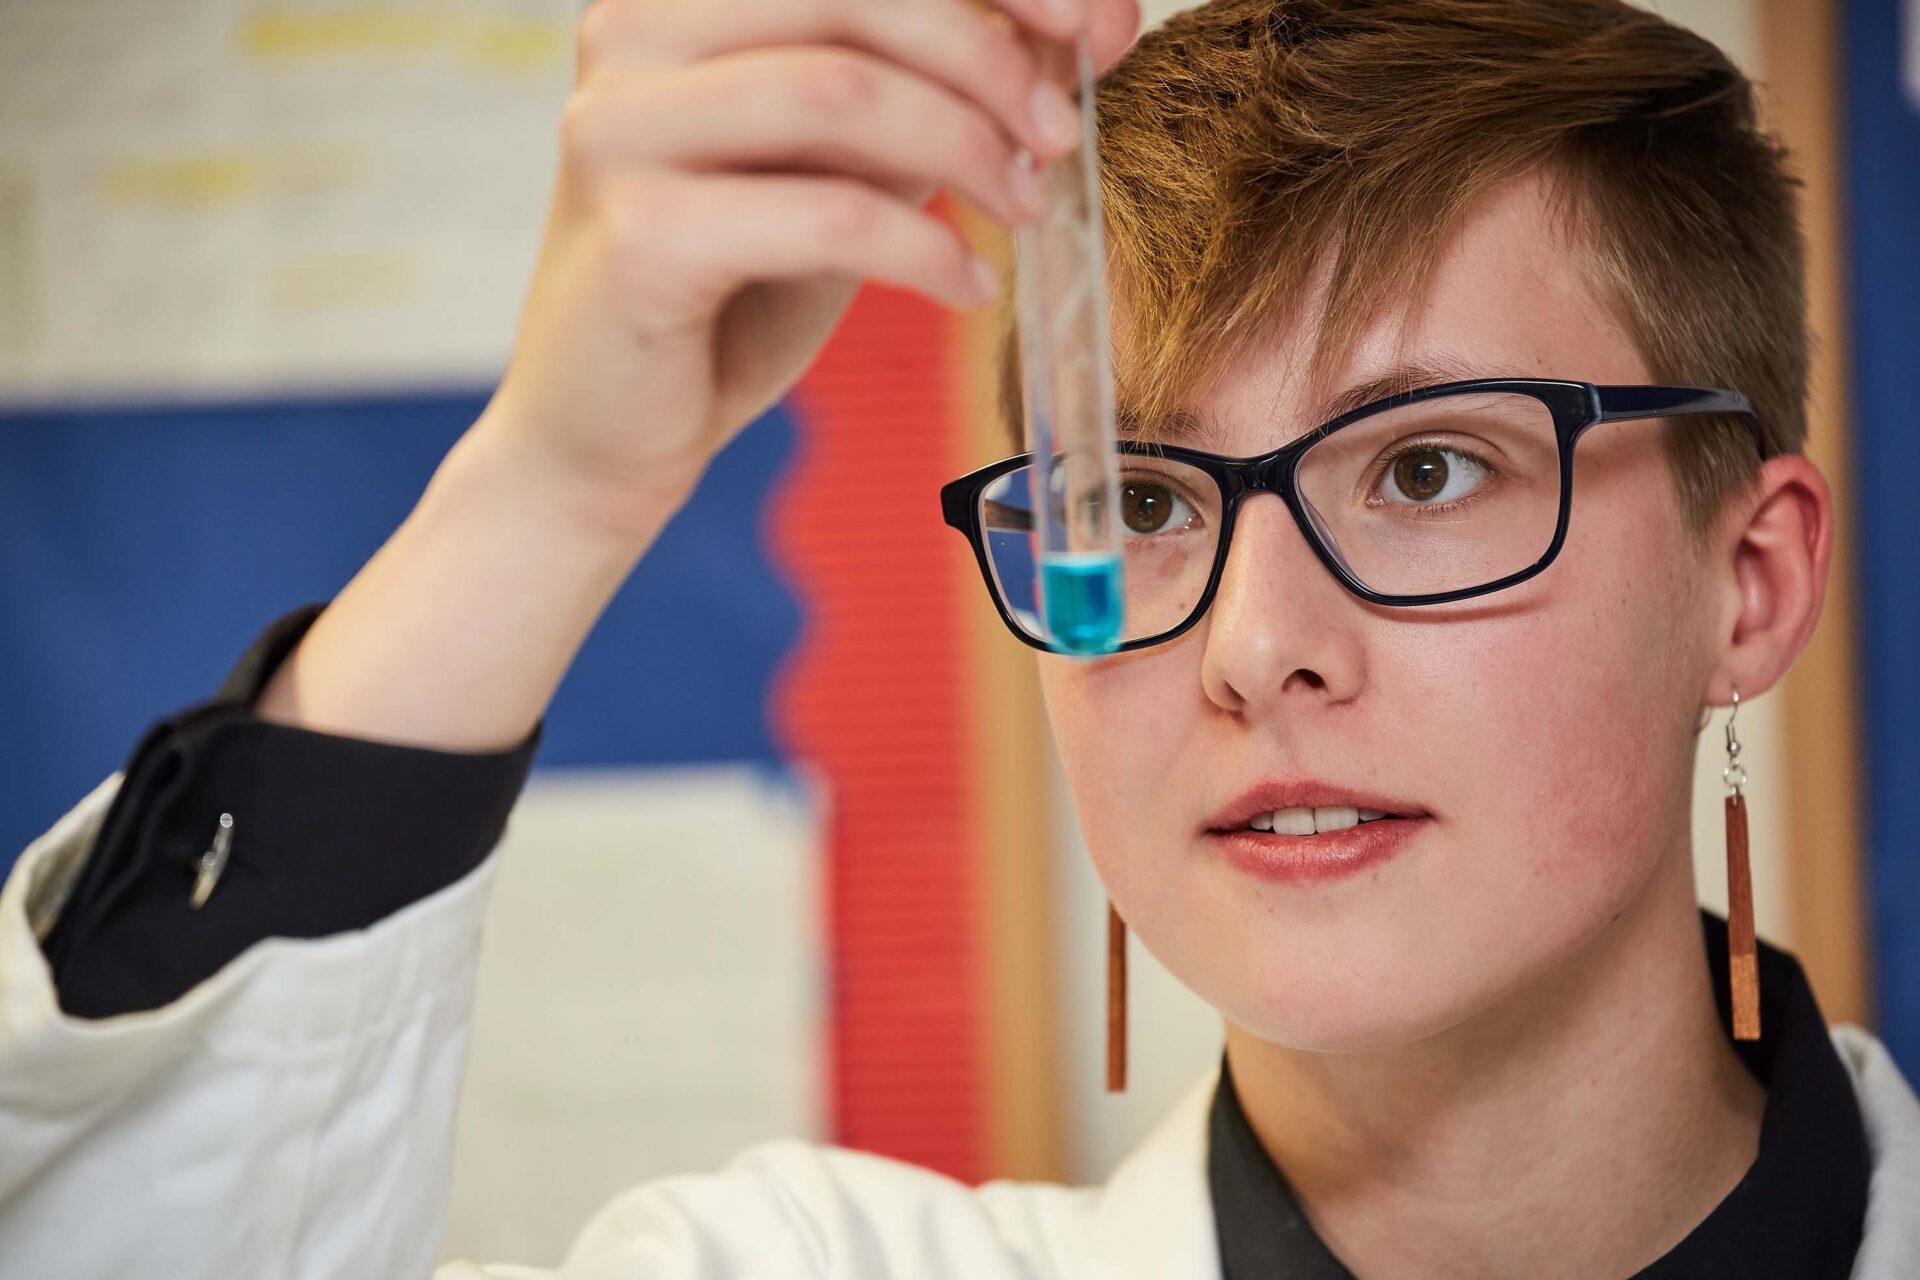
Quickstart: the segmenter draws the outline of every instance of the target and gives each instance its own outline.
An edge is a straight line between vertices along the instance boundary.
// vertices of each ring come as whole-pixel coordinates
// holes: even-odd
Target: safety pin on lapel
[[[235,820],[230,813],[222,813],[210,847],[200,856],[189,905],[194,910],[200,909],[208,899],[219,880],[228,862]]]

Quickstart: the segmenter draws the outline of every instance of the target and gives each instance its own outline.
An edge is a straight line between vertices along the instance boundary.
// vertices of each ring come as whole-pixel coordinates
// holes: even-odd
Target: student
[[[871,1155],[788,1141],[633,1190],[587,1226],[561,1275],[604,1277],[1837,1277],[1920,1276],[1920,1105],[1870,1033],[1826,1026],[1792,957],[1759,949],[1759,1039],[1732,1038],[1726,926],[1693,905],[1688,802],[1702,714],[1772,688],[1803,649],[1820,611],[1834,527],[1828,487],[1806,457],[1800,247],[1778,146],[1756,129],[1749,85],[1709,44],[1616,0],[1219,0],[1146,36],[1105,80],[1101,106],[1121,382],[1130,430],[1169,447],[1128,457],[1132,648],[1094,663],[1040,658],[1047,704],[1087,841],[1120,918],[1227,1021],[1226,1059],[1102,1189],[962,1184]],[[994,282],[919,202],[946,186],[1013,222],[1032,213],[1014,153],[1062,154],[1066,104],[1036,91],[1015,26],[1057,36],[1090,21],[1104,66],[1120,58],[1136,21],[1130,0],[1006,0],[999,24],[959,0],[739,0],[724,6],[603,0],[586,12],[554,206],[508,374],[403,526],[335,601],[270,628],[216,699],[157,725],[128,764],[26,853],[0,897],[0,1259],[18,1276],[412,1276],[435,1261],[488,854],[529,764],[543,707],[597,614],[724,442],[796,380],[864,277],[975,307]],[[954,486],[959,524],[997,493],[1003,467]],[[1313,438],[1290,471],[1236,464]]]

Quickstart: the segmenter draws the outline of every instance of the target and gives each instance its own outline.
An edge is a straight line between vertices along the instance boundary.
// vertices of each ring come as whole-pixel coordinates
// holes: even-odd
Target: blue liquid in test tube
[[[1076,656],[1091,656],[1113,652],[1119,645],[1122,614],[1121,565],[1117,554],[1065,552],[1042,556],[1041,567],[1044,619],[1050,637],[1065,651]]]

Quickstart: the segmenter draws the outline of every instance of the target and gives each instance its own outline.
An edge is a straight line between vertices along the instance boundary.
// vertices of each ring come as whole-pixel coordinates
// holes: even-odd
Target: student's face
[[[1683,425],[1633,421],[1596,427],[1578,446],[1567,544],[1545,573],[1506,591],[1454,604],[1401,609],[1368,604],[1348,593],[1315,558],[1277,495],[1253,495],[1241,510],[1216,600],[1192,631],[1161,646],[1097,661],[1041,658],[1046,703],[1080,821],[1100,875],[1122,917],[1177,978],[1257,1037],[1301,1048],[1359,1051],[1425,1037],[1458,1025],[1564,963],[1637,894],[1663,858],[1686,856],[1694,728],[1713,658],[1710,610],[1696,604],[1707,566],[1685,531],[1659,434]],[[1218,430],[1208,449],[1243,457],[1269,451],[1320,423],[1324,398],[1407,361],[1465,366],[1483,376],[1528,375],[1604,383],[1650,382],[1646,367],[1547,216],[1542,187],[1528,180],[1498,193],[1463,224],[1417,312],[1382,317],[1351,349],[1328,387],[1303,381],[1310,333],[1286,333],[1189,406]],[[1330,879],[1280,880],[1254,875],[1225,857],[1210,820],[1251,786],[1304,779],[1393,799],[1393,812],[1422,813],[1392,857]]]

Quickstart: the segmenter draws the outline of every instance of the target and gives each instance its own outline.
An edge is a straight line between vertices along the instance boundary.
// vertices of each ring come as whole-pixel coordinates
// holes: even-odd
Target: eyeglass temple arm
[[[1001,531],[1031,531],[1036,525],[1031,511],[991,500],[984,500],[981,505],[982,528],[986,530]]]
[[[1632,420],[1707,413],[1724,413],[1740,416],[1762,457],[1768,456],[1770,451],[1757,414],[1748,398],[1738,392],[1701,388],[1627,385],[1596,386],[1600,422]]]
[[[1701,388],[1619,385],[1597,387],[1601,422],[1670,416],[1684,414],[1717,412],[1753,415],[1754,411],[1748,398],[1736,392]]]

